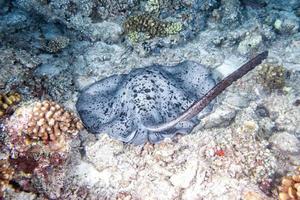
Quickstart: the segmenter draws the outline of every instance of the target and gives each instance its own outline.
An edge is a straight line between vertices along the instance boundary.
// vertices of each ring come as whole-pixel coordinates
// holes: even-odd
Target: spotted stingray
[[[173,66],[154,65],[147,67],[133,70],[128,74],[114,75],[99,81],[83,89],[77,101],[76,107],[84,125],[89,132],[96,134],[107,133],[112,137],[127,143],[142,144],[146,142],[155,143],[178,134],[185,134],[190,133],[193,128],[200,120],[195,116],[202,112],[211,110],[212,100],[217,96],[235,81],[260,64],[267,56],[268,52],[263,52],[248,62],[216,85],[209,69],[203,65],[190,61],[186,61]]]

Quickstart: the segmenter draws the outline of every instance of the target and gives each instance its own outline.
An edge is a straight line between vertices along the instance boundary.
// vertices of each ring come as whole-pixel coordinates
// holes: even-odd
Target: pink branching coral
[[[54,141],[61,141],[67,134],[76,135],[79,130],[83,127],[80,121],[74,114],[66,110],[58,104],[52,101],[42,101],[44,102],[39,102],[34,105],[33,110],[28,123],[28,126],[25,131],[29,138],[35,140],[40,140],[47,144]]]
[[[9,142],[16,151],[20,153],[26,151],[34,145],[40,145],[44,148],[48,148],[52,151],[61,151],[67,148],[67,144],[71,139],[72,137],[76,135],[83,126],[79,119],[75,115],[75,114],[67,110],[58,104],[52,101],[45,100],[41,102],[35,102],[21,107],[7,120],[5,124],[5,128],[8,133],[9,137]]]

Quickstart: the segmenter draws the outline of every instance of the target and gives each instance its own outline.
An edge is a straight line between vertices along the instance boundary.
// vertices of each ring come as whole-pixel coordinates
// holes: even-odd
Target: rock
[[[237,69],[240,65],[241,66],[244,61],[245,60],[240,57],[238,57],[234,55],[229,56],[231,57],[226,58],[222,64],[216,68],[216,73],[219,77],[223,78],[227,76]]]
[[[244,108],[248,107],[249,103],[249,99],[237,93],[233,93],[229,94],[226,98],[225,100],[224,98],[224,103],[225,103],[231,107],[236,108]]]
[[[118,42],[122,33],[122,28],[119,24],[111,22],[103,21],[105,22],[94,24],[90,31],[92,40],[96,41],[99,40],[109,43],[114,43]]]
[[[247,36],[246,37],[243,41],[240,42],[237,50],[242,54],[244,55],[258,49],[262,44],[263,43],[263,39],[261,35],[259,34],[251,34]]]
[[[201,124],[202,124],[204,128],[210,128],[221,127],[225,127],[229,125],[235,117],[237,112],[234,109],[227,107],[223,108],[218,108],[211,114],[201,120]]]
[[[59,73],[64,70],[62,69],[57,67],[57,66],[50,64],[42,64],[42,65],[38,67],[35,71],[35,73],[39,76],[45,76],[52,77],[59,74]]]
[[[271,141],[269,142],[275,146],[273,147],[279,150],[285,152],[289,154],[296,154],[300,152],[300,141],[295,136],[290,134],[286,132],[282,132],[284,133],[279,133],[272,136],[269,141]]]

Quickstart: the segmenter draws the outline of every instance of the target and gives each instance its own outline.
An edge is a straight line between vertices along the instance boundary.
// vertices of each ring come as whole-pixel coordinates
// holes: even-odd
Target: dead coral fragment
[[[4,116],[10,109],[11,111],[11,108],[15,105],[20,102],[21,98],[21,96],[17,93],[5,94],[1,94],[0,92],[0,117]]]
[[[5,189],[9,184],[9,182],[13,177],[14,172],[13,168],[12,168],[7,160],[0,160],[0,197],[2,197]]]
[[[286,72],[285,68],[281,65],[270,63],[267,63],[263,64],[261,69],[259,72],[259,78],[262,85],[270,90],[281,89],[285,86],[285,80]]]
[[[49,143],[51,141],[59,141],[67,134],[75,135],[83,127],[80,121],[74,114],[66,110],[58,104],[52,101],[46,101],[48,100],[42,102],[38,102],[34,105],[32,113],[26,131],[25,131],[29,138],[35,140],[41,140],[45,143]]]
[[[178,33],[182,29],[182,25],[180,23],[172,22],[164,22],[160,20],[149,15],[145,14],[146,15],[142,15],[132,16],[127,19],[123,25],[124,30],[126,34],[130,34],[136,32],[140,32],[148,34],[150,38],[157,37],[161,37],[170,35]]]
[[[295,175],[291,176],[287,176],[283,177],[281,182],[281,186],[278,187],[279,191],[279,199],[282,200],[296,200],[300,199],[300,166],[298,169],[298,173]]]

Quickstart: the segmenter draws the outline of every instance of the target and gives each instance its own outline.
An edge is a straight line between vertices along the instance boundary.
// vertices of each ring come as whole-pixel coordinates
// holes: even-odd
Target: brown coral
[[[300,199],[300,166],[298,169],[298,173],[294,175],[290,176],[286,176],[282,178],[281,184],[282,185],[278,187],[279,191],[279,199],[282,200],[296,200]]]
[[[68,46],[69,42],[69,38],[63,36],[59,36],[51,39],[46,39],[42,41],[42,48],[46,51],[50,53],[57,53],[61,51]]]
[[[140,32],[147,33],[152,38],[157,36],[159,37],[166,36],[178,33],[182,29],[182,25],[180,23],[170,22],[165,22],[146,14],[143,15],[131,16],[124,22],[123,26],[125,33],[136,32]]]
[[[46,101],[36,103],[33,108],[31,116],[29,120],[27,129],[25,131],[29,138],[35,140],[41,140],[46,144],[52,141],[59,141],[65,137],[65,134],[76,135],[79,130],[83,127],[80,121],[74,114],[66,110],[58,104],[52,101],[44,100]]]
[[[4,116],[6,114],[10,111],[13,106],[20,102],[21,98],[21,97],[18,93],[14,93],[2,94],[0,92],[0,117]]]
[[[14,171],[10,166],[9,162],[6,160],[0,160],[0,197],[4,196],[3,195],[3,192],[5,188],[9,185],[9,181],[13,178]]]

